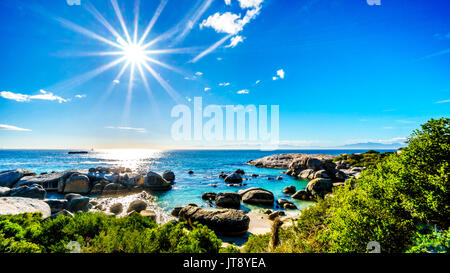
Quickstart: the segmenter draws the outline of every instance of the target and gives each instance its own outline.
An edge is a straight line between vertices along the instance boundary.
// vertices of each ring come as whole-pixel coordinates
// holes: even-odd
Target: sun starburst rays
[[[120,31],[114,28],[110,22],[90,3],[86,6],[87,11],[91,13],[96,20],[111,33],[114,38],[112,40],[102,36],[93,31],[61,18],[56,18],[60,23],[67,28],[100,42],[108,46],[114,47],[115,50],[95,52],[88,52],[76,54],[78,56],[117,56],[117,59],[108,64],[87,73],[90,76],[96,76],[110,68],[119,64],[124,63],[122,67],[103,97],[105,100],[119,83],[126,70],[129,70],[129,78],[124,109],[124,117],[128,116],[134,88],[137,83],[135,81],[136,74],[139,74],[146,91],[153,100],[153,95],[145,72],[147,72],[158,82],[171,98],[177,102],[181,102],[181,97],[170,85],[151,65],[156,65],[177,73],[184,75],[182,71],[157,59],[157,56],[163,54],[188,54],[193,52],[194,48],[167,48],[158,49],[152,47],[157,43],[170,37],[164,34],[157,37],[153,37],[152,40],[147,40],[150,35],[153,28],[165,7],[168,0],[162,0],[156,10],[141,36],[139,32],[140,0],[136,0],[134,4],[134,19],[130,29],[127,25],[117,0],[110,0],[113,9],[121,29]]]

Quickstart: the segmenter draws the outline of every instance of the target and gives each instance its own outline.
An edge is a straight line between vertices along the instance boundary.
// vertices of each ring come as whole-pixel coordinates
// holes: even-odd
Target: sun
[[[90,30],[62,18],[57,19],[62,25],[74,31],[100,42],[104,45],[109,47],[109,51],[93,52],[88,52],[83,55],[88,56],[113,56],[117,58],[111,62],[77,77],[67,82],[80,82],[94,77],[122,63],[122,67],[116,77],[111,82],[110,87],[106,92],[105,97],[109,96],[113,88],[118,87],[122,77],[128,69],[129,73],[129,80],[125,105],[125,113],[130,107],[130,103],[134,88],[136,75],[140,75],[140,77],[149,97],[153,97],[149,82],[147,78],[148,74],[152,76],[174,101],[178,102],[182,101],[182,97],[170,86],[169,81],[162,78],[161,74],[157,71],[156,67],[162,67],[181,74],[184,78],[187,74],[179,69],[158,60],[160,55],[167,54],[188,54],[192,52],[193,48],[155,48],[156,44],[170,37],[171,31],[149,39],[152,35],[152,30],[167,2],[168,1],[162,0],[150,21],[144,31],[141,32],[139,28],[139,0],[135,2],[134,14],[135,16],[133,25],[127,26],[118,4],[117,0],[110,0],[122,30],[115,29],[97,9],[92,4],[88,2],[85,7],[95,18],[100,23],[113,35],[114,39],[110,39],[102,36]]]
[[[133,64],[140,64],[146,61],[147,56],[145,48],[144,48],[138,44],[134,43],[130,43],[132,44],[127,44],[125,45],[123,50],[123,54],[127,61]]]

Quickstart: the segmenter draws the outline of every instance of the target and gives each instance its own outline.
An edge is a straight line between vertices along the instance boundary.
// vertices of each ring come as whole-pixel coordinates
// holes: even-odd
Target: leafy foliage
[[[332,161],[336,162],[341,161],[343,160],[347,162],[352,166],[357,167],[369,167],[373,166],[382,161],[392,154],[392,152],[387,152],[381,153],[377,151],[371,150],[364,153],[358,154],[343,154],[337,157]]]
[[[164,225],[158,225],[152,220],[137,213],[121,218],[117,218],[99,213],[81,213],[72,218],[61,215],[54,219],[43,220],[40,214],[25,214],[10,216],[0,216],[0,252],[17,253],[63,253],[71,251],[65,247],[72,241],[78,242],[82,247],[82,252],[105,253],[162,253],[166,252],[175,253],[218,253],[222,243],[213,232],[205,226],[197,225],[189,231],[183,223],[168,223]]]

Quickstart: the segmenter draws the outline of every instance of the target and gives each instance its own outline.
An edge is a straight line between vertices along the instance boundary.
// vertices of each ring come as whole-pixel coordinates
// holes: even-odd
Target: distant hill
[[[348,144],[341,147],[346,148],[365,149],[398,149],[402,147],[406,147],[408,145],[404,143],[398,143],[386,144],[380,143],[368,142],[366,143],[362,143]]]

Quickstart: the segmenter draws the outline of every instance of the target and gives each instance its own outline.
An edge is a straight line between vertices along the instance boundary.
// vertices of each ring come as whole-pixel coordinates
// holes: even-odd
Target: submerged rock
[[[35,199],[19,197],[0,197],[0,215],[13,215],[27,213],[32,213],[41,212],[44,218],[48,218],[51,214],[51,210],[48,204],[43,201]]]
[[[247,189],[241,190],[237,193],[242,197],[242,201],[245,203],[257,205],[267,205],[272,206],[274,201],[274,197],[273,193],[267,190],[260,188],[251,188]]]
[[[292,194],[296,192],[296,187],[291,185],[292,186],[288,186],[284,188],[283,193],[288,194]]]
[[[0,187],[6,187],[10,188],[14,186],[20,179],[26,176],[30,176],[35,175],[35,173],[28,170],[20,169],[16,169],[18,170],[11,170],[1,171],[0,174]]]
[[[238,173],[234,173],[230,175],[225,178],[225,182],[227,183],[234,184],[241,184],[243,180],[241,176],[242,175],[236,174]]]
[[[241,211],[231,209],[209,210],[197,207],[191,206],[187,206],[182,208],[179,212],[178,216],[181,221],[186,221],[189,223],[199,222],[199,223],[207,226],[218,234],[228,236],[240,236],[246,233],[249,227],[250,220],[249,216],[248,216]]]

